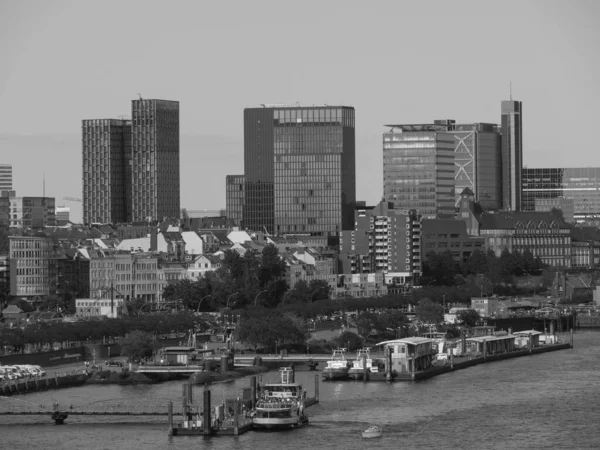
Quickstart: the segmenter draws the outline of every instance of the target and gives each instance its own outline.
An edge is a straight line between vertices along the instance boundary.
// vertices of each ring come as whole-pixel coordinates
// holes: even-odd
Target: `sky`
[[[14,188],[19,196],[51,196],[71,208],[72,220],[81,220],[81,203],[62,198],[82,196],[81,119],[131,116],[131,100],[139,96],[180,101],[181,205],[191,210],[225,208],[225,175],[243,173],[243,109],[266,103],[348,105],[356,108],[357,199],[373,204],[382,198],[382,134],[389,123],[429,123],[436,119],[453,119],[459,122],[500,122],[500,101],[512,98],[523,102],[523,126],[524,164],[529,167],[600,166],[595,127],[600,121],[600,1],[509,0],[492,1],[312,1],[293,2],[271,1],[126,1],[0,0],[0,163],[13,164]]]

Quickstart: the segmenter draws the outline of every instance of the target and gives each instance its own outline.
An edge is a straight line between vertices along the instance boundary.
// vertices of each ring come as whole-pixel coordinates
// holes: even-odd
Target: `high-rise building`
[[[85,224],[100,223],[122,223],[131,221],[131,196],[127,194],[130,190],[127,180],[130,176],[131,166],[127,163],[131,153],[131,121],[115,119],[93,119],[82,121],[83,173],[83,220]]]
[[[455,124],[453,120],[448,130],[454,137],[455,191],[455,208],[460,203],[462,191],[467,188],[473,192],[476,201],[483,207],[490,210],[499,210],[502,205],[501,139],[496,125],[487,123]]]
[[[249,108],[244,110],[244,159],[245,197],[243,209],[243,227],[280,234],[304,234],[316,236],[335,236],[341,229],[351,227],[356,193],[355,152],[355,123],[354,108],[341,106],[320,106],[306,107],[271,105],[265,105],[261,108]]]
[[[178,218],[180,214],[180,164],[179,141],[179,102],[175,101],[138,99],[132,101],[132,137],[131,176],[132,222],[139,222],[151,220],[160,220],[167,217]]]
[[[138,99],[132,101],[132,120],[104,119],[83,120],[82,125],[83,167],[83,219],[86,224],[97,222],[105,223],[143,222],[179,217],[180,201],[179,130],[179,102],[175,101]]]
[[[10,226],[17,228],[42,228],[48,226],[56,226],[55,198],[45,197],[12,197],[10,200]]]
[[[13,188],[12,165],[8,164],[0,164],[0,197],[2,197],[4,192],[12,192]]]
[[[522,102],[510,100],[501,102],[502,163],[502,209],[509,211],[521,211],[521,192],[523,148],[522,139]]]
[[[244,175],[226,175],[226,217],[231,220],[237,226],[243,226],[242,221],[245,187],[245,180]]]
[[[455,176],[454,159],[454,136],[448,132],[448,124],[415,124],[413,125],[386,125],[392,129],[383,135],[383,187],[385,200],[393,202],[396,209],[416,210],[417,214],[427,218],[454,217],[455,192],[454,181]]]
[[[600,220],[600,167],[581,167],[579,168],[524,168],[522,178],[523,199],[522,203],[523,211],[536,211],[536,204],[543,205],[538,200],[545,199],[572,199],[574,220],[579,221]],[[570,212],[564,211],[566,221],[570,218]],[[561,205],[550,205],[557,207]]]

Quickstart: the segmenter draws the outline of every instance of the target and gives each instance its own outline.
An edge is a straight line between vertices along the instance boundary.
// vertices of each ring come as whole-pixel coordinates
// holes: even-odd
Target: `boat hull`
[[[348,369],[324,369],[322,374],[323,380],[327,380],[346,379],[348,378]]]
[[[286,429],[297,428],[302,426],[308,424],[308,416],[297,416],[299,417],[283,418],[253,418],[253,428],[258,429]]]
[[[364,439],[377,438],[381,437],[382,433],[381,431],[373,432],[369,432],[365,431],[361,434]]]

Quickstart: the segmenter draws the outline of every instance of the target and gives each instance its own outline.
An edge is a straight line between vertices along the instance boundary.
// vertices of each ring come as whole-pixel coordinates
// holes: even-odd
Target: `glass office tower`
[[[252,108],[244,110],[244,128],[245,202],[243,210],[243,223],[245,228],[279,234],[304,234],[316,236],[335,236],[340,230],[353,226],[353,217],[356,194],[354,108],[341,106],[291,107],[265,104],[263,108]]]
[[[521,211],[522,156],[523,149],[522,144],[522,102],[510,100],[501,102],[501,122],[502,144],[502,173],[503,209],[509,211]]]
[[[455,190],[455,207],[458,207],[461,198],[461,194],[465,188],[470,188],[475,195],[475,200],[488,210],[499,210],[502,204],[501,159],[501,139],[496,125],[487,123],[474,123],[472,124],[457,124],[452,126],[450,133],[454,136]]]
[[[243,208],[245,197],[245,182],[244,175],[226,175],[226,218],[232,220],[235,226],[243,226],[242,220]]]
[[[455,176],[454,159],[454,136],[447,132],[448,126],[440,124],[420,124],[418,125],[387,125],[392,131],[383,134],[383,187],[385,200],[394,203],[394,207],[398,209],[416,210],[418,215],[428,218],[446,218],[454,216],[454,180]]]
[[[588,167],[580,168],[524,168],[522,177],[523,195],[523,211],[534,211],[536,199],[551,199],[558,198],[573,199],[574,205],[574,220],[596,219],[600,217],[600,168]]]
[[[150,220],[161,220],[165,218],[180,218],[180,171],[179,130],[179,101],[148,99],[132,100],[132,169],[131,174],[132,222],[140,222]]]

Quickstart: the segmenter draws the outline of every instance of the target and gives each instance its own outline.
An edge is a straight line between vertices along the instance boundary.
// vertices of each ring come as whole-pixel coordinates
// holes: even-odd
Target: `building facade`
[[[13,176],[12,165],[8,164],[0,164],[0,197],[13,191]]]
[[[48,226],[56,226],[56,220],[55,199],[50,197],[10,197],[10,227],[19,228],[42,228]]]
[[[455,175],[454,160],[454,136],[448,132],[448,126],[443,124],[425,124],[421,125],[386,125],[392,129],[383,135],[383,187],[385,200],[393,202],[396,208],[416,211],[420,216],[432,218],[454,216],[455,193],[454,182]]]
[[[114,119],[82,120],[83,176],[83,220],[85,224],[100,223],[123,223],[131,220],[131,204],[128,189],[127,179],[131,177],[130,172],[131,168],[128,162],[131,152],[131,121]]]
[[[9,236],[10,290],[11,295],[32,299],[56,294],[57,289],[57,279],[52,238],[45,237],[16,236]]]
[[[245,197],[245,180],[244,175],[226,175],[226,217],[232,221],[235,226],[242,227],[243,208]]]
[[[586,221],[600,218],[600,168],[590,167],[582,167],[578,168],[523,168],[522,182],[523,190],[523,211],[534,211],[536,202],[543,199],[548,200],[562,198],[573,200],[573,217],[575,221]]]
[[[351,225],[356,194],[354,108],[341,106],[322,106],[306,107],[265,105],[261,108],[250,108],[244,110],[244,158],[245,200],[243,208],[243,223],[245,228],[279,234],[302,234],[320,236],[335,236],[340,230]]]
[[[523,146],[522,137],[522,102],[510,100],[501,102],[502,164],[502,206],[504,210],[511,211],[521,211],[521,195]]]
[[[467,187],[473,192],[475,199],[482,207],[488,210],[499,210],[502,205],[501,137],[497,125],[488,123],[475,123],[471,124],[453,124],[448,132],[454,136],[455,194],[455,207],[460,202],[461,194]]]
[[[117,223],[146,222],[179,217],[180,205],[179,106],[177,101],[139,99],[132,101],[132,120],[104,119],[82,120],[83,177],[83,223]]]
[[[180,218],[180,160],[179,137],[179,101],[138,99],[132,101],[132,133],[131,176],[132,222],[141,222],[166,218]]]
[[[443,253],[447,251],[451,252],[454,261],[461,262],[468,260],[474,250],[477,249],[483,250],[484,244],[484,239],[468,235],[466,222],[462,220],[442,219],[424,219],[421,223],[421,235],[422,257],[423,260],[427,259],[427,256],[433,253]]]

